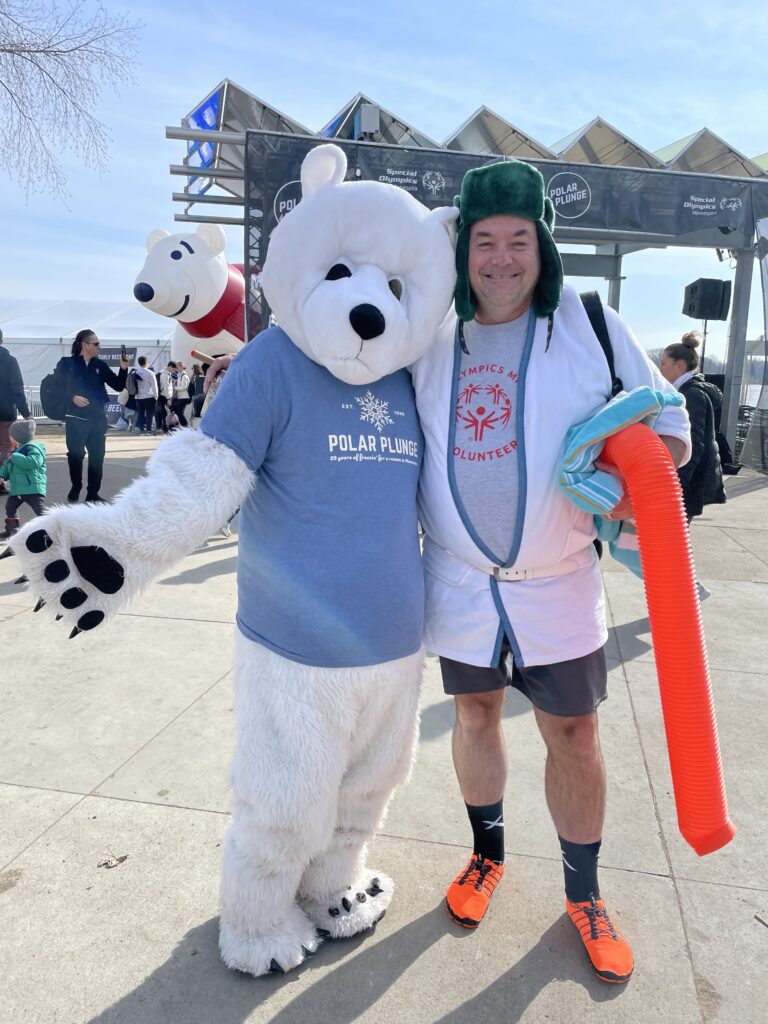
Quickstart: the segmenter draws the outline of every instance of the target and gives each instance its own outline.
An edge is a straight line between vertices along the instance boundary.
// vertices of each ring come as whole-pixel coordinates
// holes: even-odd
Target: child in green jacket
[[[43,513],[47,482],[46,465],[46,451],[44,445],[34,440],[36,425],[34,420],[18,420],[10,426],[11,439],[18,445],[10,456],[0,467],[0,477],[10,482],[10,493],[6,505],[5,530],[0,536],[7,539],[17,531],[20,525],[20,521],[16,514],[21,504],[26,502],[38,516]]]

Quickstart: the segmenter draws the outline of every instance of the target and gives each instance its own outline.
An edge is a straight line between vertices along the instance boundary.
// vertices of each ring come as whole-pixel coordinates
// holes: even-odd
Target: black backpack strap
[[[587,314],[594,332],[603,350],[607,361],[612,383],[611,397],[615,397],[624,388],[622,380],[616,376],[612,346],[604,314],[601,298],[597,291],[588,291],[580,294],[580,298]]]

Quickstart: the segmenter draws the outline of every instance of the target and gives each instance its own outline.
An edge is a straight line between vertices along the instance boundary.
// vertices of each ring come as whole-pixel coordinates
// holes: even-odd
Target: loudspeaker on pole
[[[718,279],[709,279],[701,278],[685,287],[683,308],[681,313],[695,319],[704,320],[727,320],[729,310],[731,294],[731,282]]]

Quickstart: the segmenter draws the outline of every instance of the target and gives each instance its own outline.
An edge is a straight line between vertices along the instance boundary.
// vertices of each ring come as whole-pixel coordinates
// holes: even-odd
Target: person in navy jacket
[[[68,398],[65,420],[67,455],[71,484],[67,499],[72,504],[78,501],[82,488],[84,459],[87,451],[88,463],[86,502],[103,502],[99,492],[102,480],[107,422],[105,407],[108,401],[107,386],[119,392],[125,387],[129,362],[121,357],[120,369],[117,374],[99,357],[100,342],[93,330],[85,329],[78,332],[73,343],[71,356],[61,359],[56,369],[65,375]]]

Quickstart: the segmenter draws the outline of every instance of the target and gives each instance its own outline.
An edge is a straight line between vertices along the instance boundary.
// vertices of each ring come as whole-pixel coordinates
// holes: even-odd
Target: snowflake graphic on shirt
[[[385,425],[393,425],[394,421],[388,414],[389,403],[385,401],[378,399],[368,390],[362,398],[358,397],[355,400],[361,408],[361,420],[370,423],[381,433]]]

